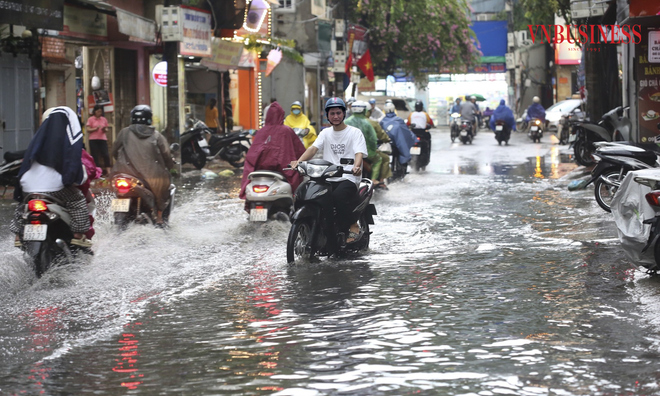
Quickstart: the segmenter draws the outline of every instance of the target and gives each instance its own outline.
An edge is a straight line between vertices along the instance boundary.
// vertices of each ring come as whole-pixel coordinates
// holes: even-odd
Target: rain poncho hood
[[[305,148],[299,138],[289,126],[283,125],[285,110],[275,101],[269,108],[265,125],[256,133],[246,157],[239,198],[245,199],[245,188],[249,182],[248,175],[255,170],[268,170],[282,173],[286,177],[294,192],[302,180],[302,176],[295,170],[283,171],[282,169],[288,167],[291,161],[297,160],[304,153]]]
[[[506,100],[502,99],[498,107],[494,111],[490,119],[489,125],[491,130],[495,130],[495,122],[499,120],[504,121],[507,126],[511,129],[515,131],[516,130],[515,119],[512,111],[509,107],[505,105],[505,101]]]
[[[309,119],[305,114],[301,112],[300,114],[296,115],[292,113],[288,115],[284,121],[284,125],[288,126],[292,128],[299,128],[304,129],[309,127],[310,131],[307,135],[303,137],[303,143],[305,148],[309,148],[316,139],[317,138],[317,134]],[[266,119],[269,120],[270,115],[267,115]],[[291,106],[294,107],[299,108],[299,106]],[[270,114],[270,107],[269,112]]]
[[[140,124],[134,124],[121,130],[118,134],[112,150],[112,155],[116,160],[111,173],[126,173],[136,177],[143,181],[155,197],[158,210],[164,210],[169,200],[170,171],[174,166],[166,139],[152,127]]]
[[[411,160],[410,149],[415,144],[416,137],[408,128],[404,120],[393,113],[388,113],[381,122],[382,127],[394,143],[398,150],[399,154],[399,162],[402,164],[406,164]]]
[[[62,183],[66,186],[82,183],[86,176],[83,169],[81,159],[83,144],[83,137],[81,125],[75,112],[69,108],[63,106],[52,109],[49,115],[43,122],[30,142],[24,156],[18,176],[19,180],[31,167],[35,161],[42,165],[53,168],[62,175]]]
[[[527,111],[527,119],[528,121],[535,118],[539,119],[543,122],[545,122],[545,114],[546,114],[545,110],[541,104],[539,103],[532,103],[534,104],[530,105]]]
[[[367,119],[364,114],[354,114],[345,121],[345,124],[355,127],[361,130],[364,136],[367,145],[368,157],[376,156],[377,144],[377,139],[376,132]]]

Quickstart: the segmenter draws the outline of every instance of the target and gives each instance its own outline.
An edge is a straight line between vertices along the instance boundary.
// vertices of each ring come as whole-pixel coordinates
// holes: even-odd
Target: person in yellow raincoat
[[[291,106],[291,113],[284,119],[284,125],[291,127],[302,140],[303,144],[306,149],[309,148],[316,139],[317,134],[309,119],[307,117],[302,111],[302,104],[298,101],[294,101]],[[305,135],[305,129],[309,130]],[[303,130],[300,133],[297,129]]]

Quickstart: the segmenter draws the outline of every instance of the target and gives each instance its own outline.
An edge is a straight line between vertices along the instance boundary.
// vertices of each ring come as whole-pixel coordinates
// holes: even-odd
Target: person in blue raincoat
[[[527,116],[526,121],[528,122],[534,119],[540,119],[542,123],[545,123],[545,117],[546,111],[540,103],[540,99],[538,96],[534,96],[532,105],[529,106],[527,110]]]
[[[380,122],[381,126],[386,132],[396,147],[399,153],[399,161],[403,166],[411,160],[410,149],[415,143],[416,137],[408,128],[405,121],[395,113],[395,106],[391,103],[387,103],[384,108],[385,116]]]
[[[498,107],[496,108],[491,116],[489,124],[491,130],[495,131],[495,122],[500,120],[504,121],[506,126],[511,130],[516,131],[516,127],[515,118],[512,111],[509,107],[505,105],[505,101],[506,100],[502,99]]]

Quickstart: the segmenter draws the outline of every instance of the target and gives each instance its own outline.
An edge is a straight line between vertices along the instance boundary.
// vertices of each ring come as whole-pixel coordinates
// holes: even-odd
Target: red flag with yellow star
[[[366,77],[370,81],[374,81],[374,75],[373,66],[369,50],[367,50],[360,59],[357,63],[357,65],[362,71]]]

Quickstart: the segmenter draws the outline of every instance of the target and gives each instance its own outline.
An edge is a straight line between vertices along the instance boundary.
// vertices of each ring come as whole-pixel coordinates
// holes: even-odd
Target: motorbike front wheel
[[[248,150],[249,149],[245,146],[239,143],[238,148],[238,153],[234,153],[229,156],[228,156],[227,160],[230,164],[236,168],[240,168],[244,166],[245,161]]]
[[[613,182],[621,183],[626,174],[621,175],[619,170],[612,170],[602,174],[594,183],[595,190],[594,191],[596,200],[600,207],[607,212],[611,212],[611,203],[615,194],[618,189],[618,187],[610,185],[603,180],[603,178]]]
[[[289,265],[298,264],[303,261],[309,261],[313,255],[311,251],[312,237],[312,233],[311,220],[308,218],[295,220],[291,227],[287,241],[287,262]]]
[[[190,147],[185,148],[185,153],[182,153],[182,157],[186,158],[188,162],[192,164],[196,169],[201,170],[205,166],[206,162],[206,156],[204,152],[199,148],[195,151]]]

